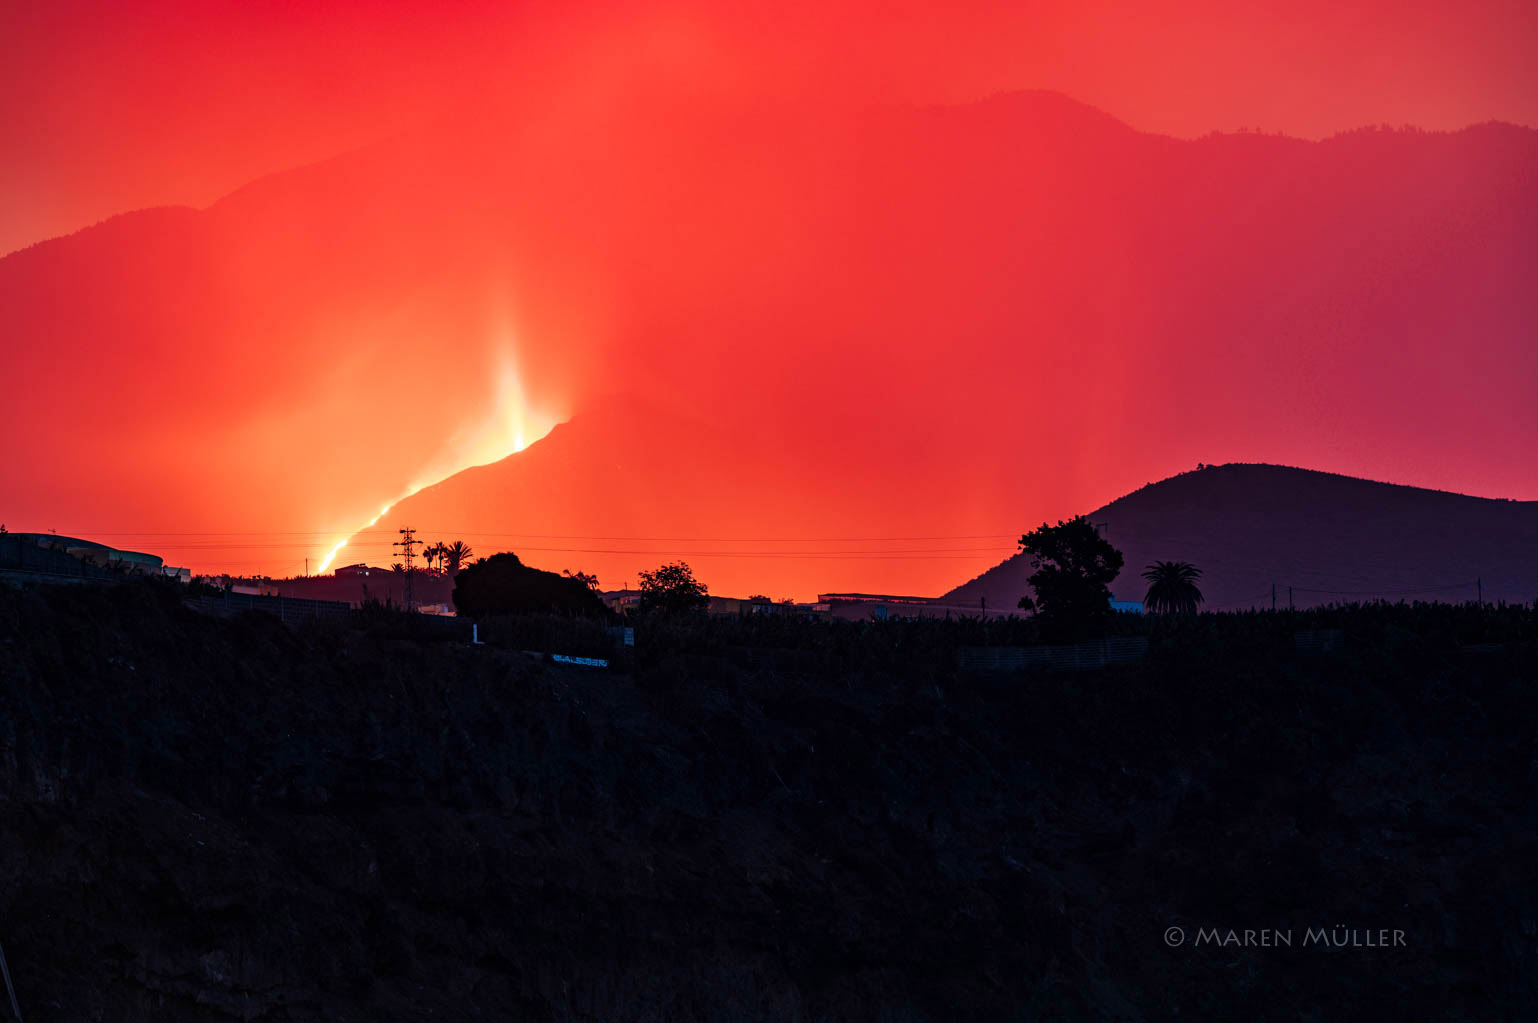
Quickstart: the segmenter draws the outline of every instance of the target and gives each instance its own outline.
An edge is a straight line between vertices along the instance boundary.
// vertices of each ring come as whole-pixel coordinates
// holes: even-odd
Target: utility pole
[[[1289,603],[1289,610],[1294,610],[1293,587],[1289,585],[1288,589]]]
[[[403,548],[403,561],[405,572],[405,608],[409,612],[414,610],[413,577],[414,573],[413,560],[415,547],[419,542],[414,537],[414,527],[405,527],[398,530],[403,539],[392,544],[392,546]]]
[[[1482,577],[1476,579],[1477,595],[1478,604],[1483,605],[1482,594]]]
[[[1273,612],[1276,610],[1276,584],[1273,582],[1271,589],[1271,608]]]

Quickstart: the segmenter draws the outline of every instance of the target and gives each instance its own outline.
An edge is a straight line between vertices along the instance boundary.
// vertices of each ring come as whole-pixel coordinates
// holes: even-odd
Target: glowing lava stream
[[[338,542],[330,551],[322,561],[318,570],[318,574],[324,574],[329,568],[341,549],[346,547],[350,536]],[[367,523],[359,532],[376,525],[383,516],[388,513],[393,504],[417,491],[412,491],[395,502],[385,505],[376,516]]]
[[[491,421],[468,437],[463,429],[451,439],[448,448],[458,452],[455,456],[438,460],[401,494],[383,506],[371,520],[336,543],[321,562],[317,575],[329,570],[340,551],[359,533],[374,526],[396,505],[420,491],[468,468],[491,463],[523,450],[527,445],[542,438],[554,426],[554,420],[531,412],[524,400],[518,374],[507,345],[503,349],[500,369],[496,376],[496,411]]]

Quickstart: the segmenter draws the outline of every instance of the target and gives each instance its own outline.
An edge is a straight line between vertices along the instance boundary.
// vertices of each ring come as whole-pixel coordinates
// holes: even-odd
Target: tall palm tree
[[[439,544],[442,549],[440,554],[449,575],[456,575],[468,560],[472,553],[472,548],[460,539],[446,546]]]
[[[429,575],[435,574],[434,569],[434,565],[441,559],[446,546],[441,541],[424,547],[423,553],[427,563]]]
[[[1151,583],[1143,601],[1145,609],[1151,613],[1196,614],[1198,604],[1205,599],[1195,582],[1203,573],[1189,563],[1176,561],[1157,561],[1147,566],[1142,576]]]

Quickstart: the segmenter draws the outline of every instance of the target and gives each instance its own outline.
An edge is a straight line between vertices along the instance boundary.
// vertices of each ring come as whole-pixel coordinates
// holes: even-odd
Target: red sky
[[[1365,123],[1451,129],[1495,119],[1538,125],[1537,13],[1532,5],[1155,4],[835,5],[820,3],[529,5],[79,5],[66,2],[0,12],[0,250],[15,249],[125,210],[172,203],[211,209],[138,216],[0,261],[8,365],[30,383],[0,407],[0,429],[27,438],[0,479],[0,522],[114,540],[202,570],[296,572],[410,489],[503,454],[611,394],[635,392],[696,415],[704,425],[631,432],[622,419],[574,431],[582,444],[539,477],[486,488],[500,500],[416,524],[486,545],[572,534],[574,552],[610,537],[721,537],[748,545],[823,537],[918,537],[968,558],[721,560],[696,566],[717,592],[942,591],[1009,554],[1011,535],[1203,461],[1266,460],[1467,492],[1533,498],[1538,368],[1532,346],[1535,167],[1527,135],[1383,136],[1312,145],[1240,135],[1172,148],[1070,104],[1037,98],[928,111],[1026,87],[1059,90],[1138,129],[1189,138],[1244,127],[1316,139]],[[525,559],[543,568],[598,568],[607,583],[661,560],[652,544],[644,558],[568,562],[555,550]],[[641,463],[667,476],[614,493],[599,481]],[[604,437],[632,445],[620,467]],[[389,549],[351,549],[381,564]]]
[[[535,96],[590,88],[595,98],[639,76],[671,79],[711,95],[816,96],[831,104],[963,102],[1003,90],[1039,88],[1065,92],[1141,129],[1187,137],[1245,126],[1315,138],[1364,124],[1387,123],[1446,129],[1491,119],[1538,125],[1538,6],[1524,0],[1490,2],[1162,0],[1158,2],[919,3],[841,4],[807,0],[735,3],[382,3],[54,3],[4,4],[0,21],[0,253],[127,210],[161,204],[205,205],[262,174],[321,159],[493,95]]]

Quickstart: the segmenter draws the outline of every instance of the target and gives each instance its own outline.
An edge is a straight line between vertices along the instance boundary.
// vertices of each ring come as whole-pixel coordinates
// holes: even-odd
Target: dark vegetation
[[[820,625],[773,618],[662,617],[639,636],[634,674],[557,668],[505,649],[402,636],[404,618],[378,607],[347,622],[291,629],[270,618],[205,619],[184,608],[174,586],[0,590],[0,936],[27,1020],[532,1020],[1359,1019],[1526,1020],[1538,1017],[1537,777],[1538,612],[1525,608],[1372,605],[1275,614],[1118,617],[1111,627],[1151,631],[1150,658],[1138,667],[1068,675],[958,676],[950,652],[963,645],[1028,641],[1037,623],[963,620]],[[1404,948],[1197,948],[1200,929],[1337,927],[1404,930]],[[1299,655],[1297,633],[1341,629],[1340,653]],[[1172,925],[1193,937],[1175,950],[1162,937]]]
[[[455,579],[453,598],[456,609],[462,614],[474,617],[528,613],[551,613],[602,618],[609,614],[601,600],[584,579],[536,569],[523,565],[515,553],[499,553],[478,561],[459,571]]]
[[[469,558],[474,550],[462,540],[456,540],[452,544],[440,541],[424,546],[422,553],[426,563],[428,573],[452,577],[457,575],[461,568],[469,563]]]
[[[544,614],[506,614],[486,616],[478,619],[480,638],[488,644],[514,650],[565,654],[585,657],[608,658],[614,655],[614,641],[607,621],[593,616],[548,613]]]
[[[1197,584],[1202,574],[1201,570],[1187,562],[1179,561],[1158,560],[1147,566],[1141,575],[1150,585],[1143,598],[1144,612],[1160,614],[1195,614],[1204,598]]]
[[[1089,522],[1105,526],[1105,535],[1124,555],[1125,569],[1110,587],[1120,599],[1139,600],[1149,585],[1138,573],[1156,560],[1176,559],[1202,567],[1203,609],[1215,612],[1271,606],[1274,591],[1278,608],[1373,600],[1527,602],[1538,599],[1538,502],[1487,499],[1282,466],[1235,463],[1202,467],[1150,484],[1088,513]],[[1030,558],[1022,552],[941,597],[946,604],[1010,608],[1025,590]]]
[[[641,571],[639,581],[640,597],[638,611],[644,616],[687,614],[706,610],[709,606],[708,588],[697,579],[687,563],[679,561],[665,564],[652,571]]]
[[[1021,538],[1019,544],[1033,571],[1026,579],[1035,595],[1021,596],[1017,606],[1034,612],[1045,637],[1058,641],[1067,641],[1097,635],[1111,613],[1109,584],[1117,577],[1123,564],[1123,554],[1104,539],[1086,517],[1079,516],[1053,526],[1046,523]]]

